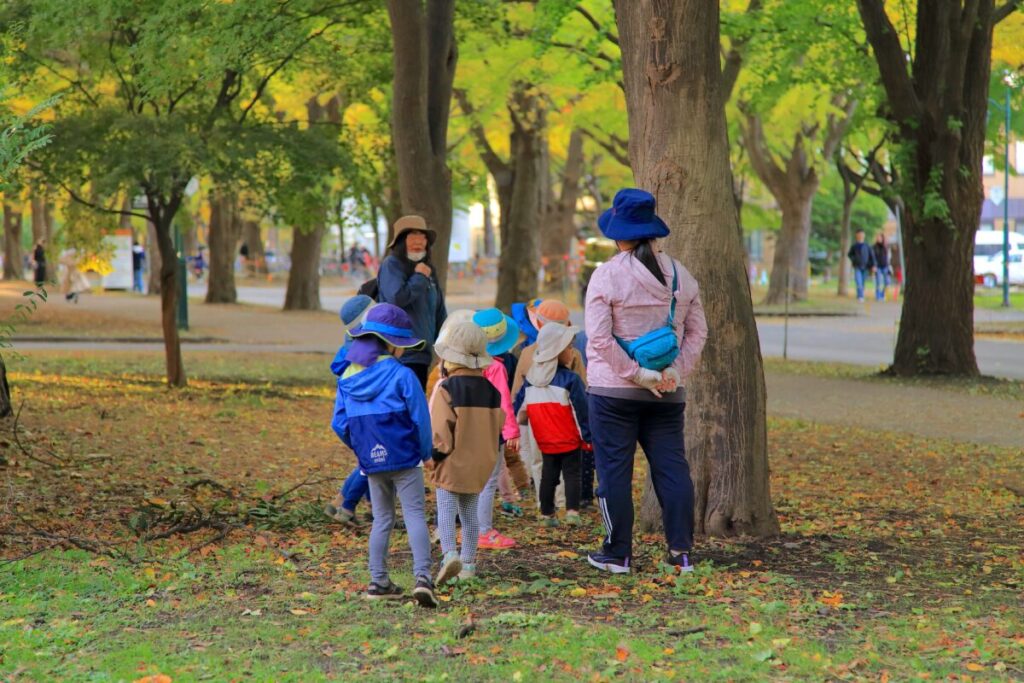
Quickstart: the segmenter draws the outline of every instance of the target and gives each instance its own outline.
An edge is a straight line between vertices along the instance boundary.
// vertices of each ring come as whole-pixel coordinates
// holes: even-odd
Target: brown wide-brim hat
[[[425,219],[418,215],[407,215],[398,219],[394,225],[394,236],[388,245],[388,249],[393,249],[397,243],[403,239],[405,234],[411,231],[417,231],[426,234],[428,241],[428,246],[432,246],[436,240],[436,231],[427,227]]]

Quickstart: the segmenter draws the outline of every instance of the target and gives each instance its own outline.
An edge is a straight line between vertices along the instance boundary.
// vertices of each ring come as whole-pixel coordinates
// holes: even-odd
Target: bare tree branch
[[[491,174],[495,176],[510,172],[509,164],[499,156],[490,143],[482,126],[475,116],[476,112],[468,97],[466,91],[462,89],[454,89],[454,94],[460,108],[470,121],[470,131],[475,141],[478,152]]]
[[[900,44],[897,32],[886,13],[883,0],[857,0],[866,34],[875,52],[882,79],[889,102],[898,121],[906,121],[917,118],[921,110],[921,104],[908,71],[906,56]]]
[[[996,8],[993,14],[993,23],[997,24],[1005,19],[1018,9],[1020,4],[1020,0],[1009,0],[1005,4]]]
[[[588,21],[595,30],[610,42],[618,46],[619,44],[619,38],[603,27],[590,12],[581,5],[577,5],[574,10]]]
[[[745,38],[733,41],[724,61],[721,78],[722,102],[728,102],[739,76],[742,64],[742,51],[749,39]],[[749,16],[759,11],[762,6],[762,0],[750,0],[745,14]]]

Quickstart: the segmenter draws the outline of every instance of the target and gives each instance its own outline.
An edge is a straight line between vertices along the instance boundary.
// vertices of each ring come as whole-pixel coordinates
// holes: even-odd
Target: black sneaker
[[[676,568],[679,573],[688,572],[693,572],[695,560],[689,551],[682,551],[677,553],[674,551],[669,551],[664,559],[666,563]]]
[[[373,600],[399,599],[403,593],[402,589],[392,582],[389,581],[387,585],[382,585],[375,583],[370,583],[366,593],[366,599]]]
[[[607,555],[602,552],[593,552],[588,554],[587,558],[592,567],[615,574],[626,574],[630,573],[630,557],[623,558]]]
[[[436,608],[438,604],[433,585],[429,578],[423,577],[417,579],[416,585],[412,593],[419,605],[423,607]]]

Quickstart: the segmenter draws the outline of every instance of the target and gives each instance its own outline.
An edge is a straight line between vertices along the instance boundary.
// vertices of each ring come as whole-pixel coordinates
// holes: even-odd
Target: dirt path
[[[820,423],[837,424],[913,434],[926,437],[946,438],[956,441],[1024,448],[1024,403],[1008,399],[926,387],[909,386],[865,380],[830,378],[766,372],[769,414],[778,417],[797,418]]]

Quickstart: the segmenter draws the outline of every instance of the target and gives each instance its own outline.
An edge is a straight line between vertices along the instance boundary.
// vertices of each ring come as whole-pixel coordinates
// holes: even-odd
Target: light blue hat
[[[473,322],[483,330],[488,340],[487,353],[492,356],[503,354],[511,350],[518,343],[520,336],[520,329],[517,323],[513,319],[496,308],[490,308],[477,311],[473,317]]]

